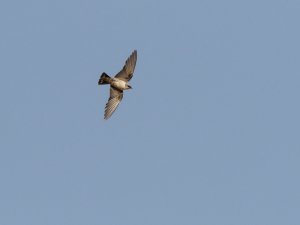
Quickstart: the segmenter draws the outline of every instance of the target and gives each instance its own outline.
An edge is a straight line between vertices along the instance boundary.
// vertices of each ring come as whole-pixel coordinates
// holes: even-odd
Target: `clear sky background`
[[[12,1],[2,0],[0,4],[0,72],[1,76],[0,89],[1,114],[0,121],[0,225],[253,225],[300,225],[300,108],[299,104],[300,90],[300,2],[296,0],[248,0],[151,1],[43,0]],[[113,75],[121,69],[126,59],[134,49],[138,49],[138,61],[132,82],[133,90],[127,91],[118,109],[108,121],[102,119],[109,92],[109,86],[97,86],[99,75],[103,72]]]

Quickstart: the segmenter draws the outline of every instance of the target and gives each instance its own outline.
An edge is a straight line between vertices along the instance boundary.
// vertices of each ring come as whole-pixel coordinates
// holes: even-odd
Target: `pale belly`
[[[127,86],[125,81],[114,78],[113,82],[111,84],[112,86],[118,89],[123,90],[127,89]]]

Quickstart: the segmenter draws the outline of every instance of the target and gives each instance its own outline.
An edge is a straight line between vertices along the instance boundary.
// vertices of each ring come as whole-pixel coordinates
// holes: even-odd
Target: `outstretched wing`
[[[123,97],[123,91],[117,89],[113,87],[110,87],[110,96],[105,108],[104,120],[105,119],[109,119],[118,106],[121,101]]]
[[[115,77],[122,80],[127,82],[132,78],[136,64],[137,58],[137,52],[135,49],[133,52],[126,61],[124,67],[122,69]]]

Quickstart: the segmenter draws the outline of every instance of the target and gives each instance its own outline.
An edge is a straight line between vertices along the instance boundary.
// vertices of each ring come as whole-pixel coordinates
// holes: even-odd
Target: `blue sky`
[[[295,0],[211,1],[111,1],[47,0],[9,1],[0,1],[0,71],[1,77],[0,100],[1,104],[0,135],[0,224],[11,225],[113,225],[117,224],[128,225],[220,225],[294,225],[300,223],[300,144],[299,67],[300,53],[300,2]],[[138,52],[138,60],[134,76],[130,83],[134,90],[127,91],[118,109],[108,121],[102,119],[110,88],[96,85],[102,71],[113,75],[121,69],[126,59],[135,48]]]

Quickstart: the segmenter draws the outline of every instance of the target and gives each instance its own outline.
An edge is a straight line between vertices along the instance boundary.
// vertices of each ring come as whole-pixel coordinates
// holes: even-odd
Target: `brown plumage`
[[[131,89],[131,87],[128,83],[132,77],[133,75],[137,59],[137,52],[135,49],[126,61],[125,64],[120,72],[113,77],[113,78],[106,74],[107,73],[102,73],[97,85],[101,85],[110,84],[110,96],[107,103],[105,108],[104,119],[106,119],[110,118],[118,106],[121,101],[123,97],[123,91],[129,89]]]

